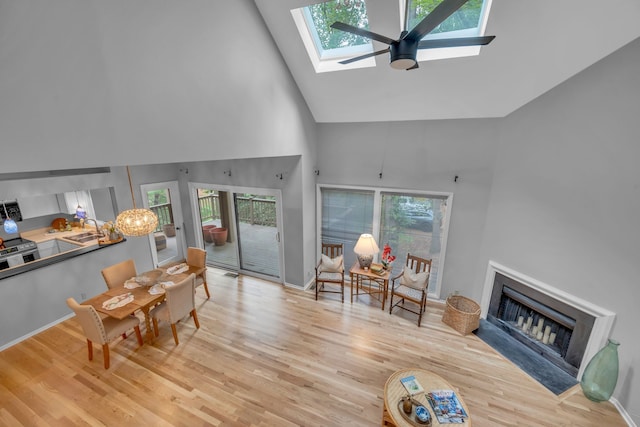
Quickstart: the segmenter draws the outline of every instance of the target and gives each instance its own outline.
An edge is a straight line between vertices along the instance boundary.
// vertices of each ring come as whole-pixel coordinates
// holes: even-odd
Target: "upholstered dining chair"
[[[137,275],[135,264],[133,259],[129,259],[116,264],[112,265],[101,270],[102,275],[109,289],[123,285],[125,281]]]
[[[315,269],[316,273],[315,282],[315,298],[317,301],[319,292],[332,293],[337,293],[341,294],[341,301],[344,302],[344,271],[343,244],[336,244],[322,243],[321,250],[321,257]]]
[[[398,306],[400,308],[418,315],[418,328],[421,323],[422,316],[426,309],[427,293],[432,260],[418,257],[408,253],[405,266],[402,273],[392,279],[392,284],[390,294],[390,306],[389,313],[391,314],[394,307]],[[398,300],[394,305],[394,296]],[[410,302],[410,305],[405,305],[406,302]]]
[[[170,323],[175,343],[177,346],[179,343],[176,327],[177,323],[186,316],[190,314],[193,318],[196,329],[200,327],[195,306],[195,300],[194,296],[195,286],[195,274],[192,273],[185,279],[171,286],[165,286],[165,301],[151,310],[150,315],[152,318],[155,336],[159,336],[158,325],[158,320],[164,320]]]
[[[104,368],[108,369],[110,365],[109,343],[117,337],[121,335],[125,336],[126,331],[134,329],[136,334],[139,346],[143,346],[143,341],[139,326],[141,321],[136,316],[130,316],[122,320],[109,317],[101,318],[95,308],[89,305],[81,305],[72,297],[66,300],[67,304],[74,312],[78,321],[82,328],[87,339],[88,349],[88,359],[93,361],[93,343],[101,344],[103,350]]]
[[[186,263],[190,266],[206,269],[202,273],[196,276],[195,288],[203,284],[204,288],[208,300],[210,296],[209,290],[207,285],[206,274],[207,273],[206,266],[206,258],[207,254],[205,250],[198,248],[192,247],[188,247],[187,254]]]

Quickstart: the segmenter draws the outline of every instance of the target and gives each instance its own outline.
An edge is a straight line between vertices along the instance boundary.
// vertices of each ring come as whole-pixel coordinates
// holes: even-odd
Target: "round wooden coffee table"
[[[420,369],[405,369],[393,373],[388,379],[384,388],[384,405],[382,417],[382,426],[412,426],[403,417],[398,406],[398,402],[402,397],[408,394],[399,379],[413,375],[427,392],[431,390],[453,390],[468,416],[463,425],[468,427],[472,425],[470,412],[458,390],[453,388],[445,379],[429,371]],[[443,425],[450,426],[453,424],[440,424],[434,414],[426,398],[425,393],[421,393],[413,396],[413,399],[418,401],[429,410],[432,420],[432,426],[438,426]]]

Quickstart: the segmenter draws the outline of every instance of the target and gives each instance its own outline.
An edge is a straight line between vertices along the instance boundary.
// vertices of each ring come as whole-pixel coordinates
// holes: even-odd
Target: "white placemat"
[[[173,275],[182,273],[189,270],[189,266],[185,263],[182,263],[177,265],[170,267],[167,269],[167,273]]]
[[[121,307],[133,301],[135,297],[130,293],[126,293],[128,294],[123,294],[113,297],[106,301],[102,305],[103,309],[110,310]]]

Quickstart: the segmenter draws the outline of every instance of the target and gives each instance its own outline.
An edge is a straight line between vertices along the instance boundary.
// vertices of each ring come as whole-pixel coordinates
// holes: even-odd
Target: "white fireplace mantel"
[[[488,311],[496,273],[499,273],[534,289],[553,298],[571,306],[594,317],[595,321],[586,347],[577,378],[581,378],[582,373],[588,361],[594,356],[597,351],[605,345],[610,334],[615,318],[615,313],[551,286],[493,261],[489,261],[483,289],[481,304],[481,317],[486,319]]]

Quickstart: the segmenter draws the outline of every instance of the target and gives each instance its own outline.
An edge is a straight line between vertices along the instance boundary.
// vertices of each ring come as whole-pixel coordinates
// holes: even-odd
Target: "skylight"
[[[365,0],[332,0],[292,10],[291,12],[316,73],[377,66],[373,57],[343,65],[339,61],[373,52],[375,47],[369,39],[343,31],[333,29],[329,26],[337,21],[376,32],[375,28],[370,29]],[[423,39],[470,37],[484,35],[491,0],[470,0]],[[417,61],[423,61],[477,55],[481,51],[479,46],[418,50]],[[407,16],[409,31],[442,1],[440,0],[410,0]],[[402,31],[402,23],[398,22],[397,34],[382,34],[396,40]],[[405,17],[405,0],[399,0],[399,8],[400,16]],[[384,49],[384,44],[376,42],[376,49]]]
[[[365,0],[331,0],[331,1],[315,4],[291,11],[310,58],[317,72],[333,71],[337,70],[375,66],[375,60],[371,59],[363,61],[359,64],[347,66],[338,63],[339,60],[368,53],[373,51],[372,40],[352,34],[330,28],[330,25],[337,21],[343,22],[361,28],[369,29]]]

